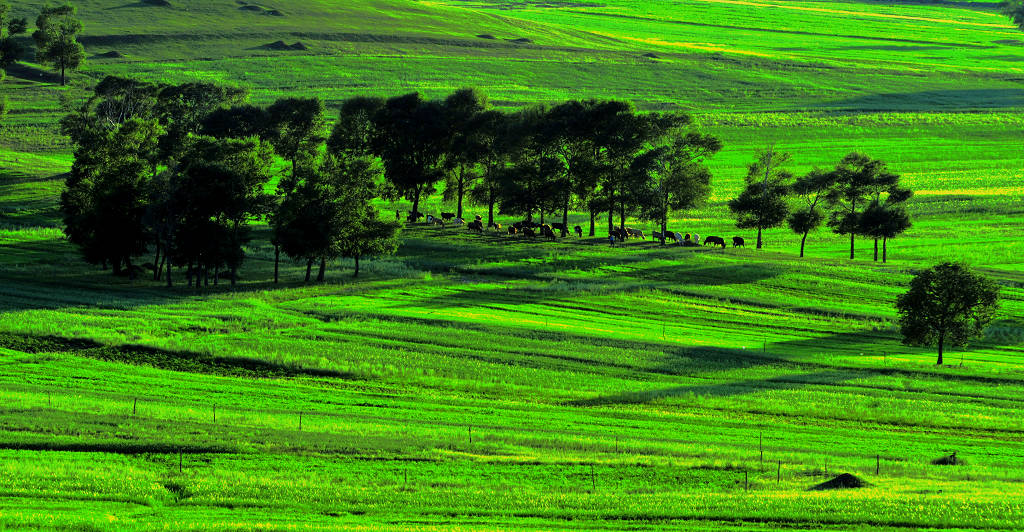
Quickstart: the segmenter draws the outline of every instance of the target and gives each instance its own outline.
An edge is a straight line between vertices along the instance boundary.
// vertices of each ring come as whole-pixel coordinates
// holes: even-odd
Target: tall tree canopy
[[[835,173],[815,169],[808,174],[796,179],[791,188],[793,194],[800,198],[802,203],[798,208],[790,213],[787,222],[792,231],[801,235],[800,252],[800,257],[804,257],[806,240],[810,232],[820,227],[824,221],[825,215],[820,206],[835,183]]]
[[[853,152],[844,157],[834,171],[835,183],[826,198],[833,209],[828,224],[835,234],[850,234],[850,259],[855,258],[855,237],[862,232],[861,215],[872,199],[877,199],[879,195],[891,191],[899,196],[905,193],[898,190],[899,176],[889,171],[884,161],[873,159],[861,153]]]
[[[27,29],[27,19],[23,18],[10,18],[10,7],[7,1],[0,1],[0,68],[5,69],[21,59],[24,52],[23,48],[14,37],[17,35],[25,33]],[[2,79],[2,73],[0,73],[0,79]]]
[[[449,131],[442,102],[424,100],[417,92],[389,99],[374,117],[375,126],[373,144],[375,153],[383,162],[385,176],[398,192],[413,202],[413,212],[418,213],[421,199],[434,191],[434,185],[445,176],[445,155],[449,142],[448,137]]]
[[[754,162],[748,165],[748,170],[745,180],[746,186],[739,196],[728,203],[729,209],[737,218],[736,227],[741,228],[757,228],[757,249],[762,248],[763,241],[762,233],[764,229],[780,226],[784,223],[789,213],[789,207],[787,200],[793,175],[783,167],[792,160],[788,153],[778,151],[771,145],[759,154]]]
[[[459,89],[444,100],[444,109],[449,130],[447,137],[449,141],[446,158],[446,173],[445,200],[456,200],[456,217],[463,218],[463,200],[468,189],[479,176],[476,170],[483,155],[485,139],[477,128],[481,124],[475,118],[486,110],[488,103],[486,95],[474,89]]]
[[[991,321],[998,307],[998,285],[961,264],[946,262],[919,273],[911,280],[909,291],[899,297],[896,306],[900,316],[901,333],[905,344],[919,346],[936,346],[938,351],[937,365],[943,364],[944,345],[965,346],[970,339],[982,336],[985,328]]]
[[[75,16],[77,12],[76,8],[70,4],[56,7],[44,7],[36,21],[37,30],[32,35],[38,49],[37,58],[39,62],[52,65],[54,69],[60,72],[62,87],[66,82],[66,70],[78,70],[84,60],[84,48],[77,40],[77,36],[82,30],[82,23]]]
[[[299,160],[312,162],[316,158],[317,152],[326,138],[326,121],[324,103],[318,98],[285,98],[278,100],[268,108],[267,112],[271,125],[270,140],[276,152],[285,159],[291,162],[294,174]]]
[[[714,136],[691,132],[684,135],[674,136],[667,144],[651,150],[637,160],[636,169],[648,176],[648,182],[650,200],[645,206],[645,218],[656,221],[660,224],[661,242],[664,246],[667,230],[667,221],[671,211],[695,208],[711,193],[711,173],[705,163],[706,159],[719,151],[722,146],[721,141]]]

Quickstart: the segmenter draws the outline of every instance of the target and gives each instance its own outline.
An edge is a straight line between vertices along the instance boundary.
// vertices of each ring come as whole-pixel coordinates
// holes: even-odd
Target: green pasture
[[[1021,72],[1024,38],[989,2],[762,1],[590,2],[357,0],[260,3],[263,12],[231,1],[172,0],[168,8],[128,0],[78,1],[89,61],[65,89],[32,61],[11,70],[0,88],[12,107],[0,136],[0,529],[375,529],[396,530],[1021,529],[1024,525],[1024,374],[1024,176]],[[333,104],[355,94],[393,95],[416,89],[436,98],[465,85],[480,87],[501,108],[587,97],[630,99],[644,110],[688,110],[698,128],[722,137],[725,147],[712,161],[713,193],[706,205],[671,218],[672,230],[754,238],[733,228],[724,203],[740,189],[747,162],[768,143],[793,154],[795,173],[831,166],[853,149],[886,160],[916,194],[909,205],[915,227],[890,243],[888,265],[870,261],[872,241],[858,240],[858,259],[846,260],[848,240],[824,231],[810,235],[806,260],[796,257],[800,239],[785,229],[766,231],[766,250],[662,247],[648,239],[609,247],[599,218],[597,237],[549,242],[420,225],[407,226],[397,255],[364,262],[358,280],[345,260],[329,267],[327,284],[303,285],[303,266],[284,261],[280,286],[272,283],[273,251],[259,222],[237,285],[190,289],[142,279],[132,282],[84,264],[60,231],[59,195],[73,156],[55,126],[66,104],[108,73],[159,81],[211,80],[248,87],[257,104],[285,96],[318,96]],[[983,340],[947,354],[947,366],[935,367],[932,351],[900,345],[893,302],[915,271],[944,260],[964,260],[1002,285],[1002,308]],[[869,488],[820,492],[806,489],[845,471],[872,483]],[[263,46],[278,40],[306,43],[307,51],[274,51]],[[43,2],[16,2],[15,13],[31,19]],[[955,451],[965,464],[939,467],[930,461]],[[424,212],[449,210],[437,194],[425,202]],[[570,224],[588,225],[585,213],[572,213]],[[384,214],[409,206],[381,202]],[[122,58],[92,58],[114,49]]]

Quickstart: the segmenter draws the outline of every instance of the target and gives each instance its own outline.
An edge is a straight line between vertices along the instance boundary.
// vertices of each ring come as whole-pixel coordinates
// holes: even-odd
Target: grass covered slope
[[[1,85],[13,108],[0,147],[0,528],[129,529],[278,529],[299,522],[326,529],[838,529],[878,528],[1017,529],[1024,527],[1024,426],[1019,411],[1024,392],[1024,222],[1018,46],[1024,39],[988,2],[611,2],[311,1],[259,4],[262,11],[234,2],[170,0],[171,6],[95,0],[78,2],[89,56],[117,50],[124,58],[92,58],[67,90],[57,87],[32,64],[15,69]],[[672,228],[709,234],[752,236],[732,228],[724,202],[738,191],[746,163],[768,142],[793,153],[796,172],[830,166],[853,148],[886,160],[917,193],[910,206],[915,227],[890,245],[890,265],[868,262],[870,241],[858,241],[858,261],[843,260],[847,240],[822,232],[811,236],[806,260],[796,258],[797,238],[785,230],[768,231],[766,251],[662,248],[645,241],[611,248],[602,239],[532,242],[424,226],[408,227],[397,256],[365,264],[357,282],[345,261],[328,271],[328,284],[301,286],[301,266],[284,264],[281,287],[270,284],[273,251],[259,227],[238,287],[194,291],[114,278],[83,264],[61,233],[57,199],[72,158],[54,129],[62,94],[74,98],[107,73],[170,81],[213,80],[246,85],[260,104],[281,96],[316,95],[333,102],[354,94],[392,95],[417,88],[434,97],[466,84],[480,86],[502,107],[574,97],[625,97],[648,109],[688,109],[726,145],[713,161],[714,193],[706,208],[674,215]],[[1002,285],[1003,307],[986,337],[936,369],[932,352],[899,345],[893,303],[914,270],[948,259],[966,259]],[[834,491],[806,491],[844,471],[865,479],[871,487]],[[307,51],[268,49],[277,40],[305,43]],[[955,452],[966,463],[941,467],[931,461]],[[41,2],[18,2],[18,15],[31,17]],[[442,210],[436,196],[422,210]]]

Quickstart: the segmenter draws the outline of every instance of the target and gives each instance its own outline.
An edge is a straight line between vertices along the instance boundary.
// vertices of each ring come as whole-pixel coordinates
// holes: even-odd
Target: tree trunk
[[[219,265],[216,265],[214,269],[214,286],[218,286],[219,284]]]
[[[112,261],[112,273],[114,276],[118,276],[121,272],[121,261],[120,259],[116,259]]]
[[[193,269],[193,264],[191,260],[188,264],[186,272],[187,281],[187,285],[190,290],[193,286],[193,278],[195,273]]]
[[[800,257],[803,258],[804,256],[804,252],[806,239],[808,235],[808,232],[805,232],[802,237],[801,241],[800,250]]]
[[[61,67],[61,80],[60,84],[61,86],[65,86],[66,82],[65,70],[65,66],[63,64]]]
[[[279,260],[280,248],[279,244],[275,244],[274,273],[274,283],[277,284],[279,280]]]
[[[495,200],[493,192],[489,194],[488,203],[488,227],[494,226],[494,210]]]
[[[936,365],[943,365],[943,355],[944,341],[945,331],[941,331],[939,335],[938,342],[938,355]]]
[[[594,210],[593,205],[590,210],[590,217],[589,236],[593,237],[595,234],[596,212]]]
[[[462,219],[463,215],[463,206],[464,184],[464,166],[460,164],[459,169],[458,188],[457,192],[458,196],[457,201],[457,217]]]
[[[874,256],[873,261],[877,262],[879,258],[879,253],[878,238],[874,238]]]
[[[153,279],[155,281],[159,280],[159,274],[161,270],[160,268],[161,248],[159,239],[157,239],[156,244],[156,251],[153,263],[154,266]]]
[[[164,266],[167,261],[167,251],[165,250],[162,257],[160,263],[156,267],[156,271],[155,280],[160,281],[163,275]]]
[[[169,288],[173,287],[172,274],[172,261],[167,259],[167,252],[165,252],[166,270],[166,279],[167,287]]]
[[[204,266],[202,270],[203,273],[204,287],[208,287],[209,285],[209,270],[208,266]]]
[[[757,240],[756,249],[762,249],[763,242],[762,237],[762,228],[758,226]]]
[[[312,259],[308,259],[307,262],[307,267],[304,282],[308,283],[310,281],[312,265],[313,261]]]
[[[886,263],[887,259],[887,238],[883,236],[882,243],[882,263]]]
[[[563,207],[562,220],[562,224],[565,229],[568,230],[568,218],[569,202],[568,197],[565,200]]]
[[[624,202],[620,201],[619,204],[620,225],[620,229],[625,229],[625,207]]]
[[[317,282],[324,282],[325,278],[326,260],[325,258],[321,258],[317,279]]]
[[[416,186],[415,188],[413,206],[413,217],[414,215],[413,223],[419,219],[415,216],[418,212],[418,207],[420,199],[421,190],[422,190],[420,186]]]
[[[359,255],[355,255],[354,258],[354,272],[353,277],[358,277],[359,271],[360,262],[359,258],[360,259]]]
[[[131,257],[126,257],[125,261],[129,280],[135,280],[135,273],[132,267],[131,261]]]
[[[851,231],[850,238],[850,258],[852,261],[855,257],[854,251],[855,241],[855,234]]]
[[[614,200],[615,198],[614,193],[614,189],[609,190],[608,205],[607,204],[608,211],[608,232],[611,233],[614,229]]]

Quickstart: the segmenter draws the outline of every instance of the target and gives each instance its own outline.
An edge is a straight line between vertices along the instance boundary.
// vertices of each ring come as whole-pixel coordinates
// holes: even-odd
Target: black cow
[[[583,230],[581,226],[577,225],[574,228],[574,232],[575,232],[578,238],[582,238],[583,234]]]
[[[493,227],[496,232],[500,232],[502,228],[502,225],[499,223],[492,223],[488,226],[491,227]]]
[[[507,230],[508,235],[512,236],[516,235],[519,231],[515,225],[510,225]]]
[[[467,224],[467,229],[475,231],[482,233],[483,229],[483,223],[479,220],[475,220]]]
[[[663,238],[663,234],[661,232],[657,231],[653,231],[652,234],[652,239],[655,240],[659,240],[659,241]]]
[[[529,227],[525,227],[522,229],[522,233],[526,236],[532,238],[534,238],[536,235],[535,231],[531,228]]]
[[[628,234],[625,230],[618,228],[614,228],[609,232],[610,236],[614,237],[620,241],[624,241],[628,238]]]
[[[446,222],[454,218],[455,217],[455,213],[446,212],[442,212],[441,214],[441,218]]]
[[[711,245],[716,246],[720,245],[723,249],[727,246],[723,238],[716,236],[707,236],[703,242],[704,246]]]
[[[561,223],[552,223],[551,226],[552,230],[559,231],[562,237],[566,236],[568,232],[568,229],[566,225]]]
[[[424,214],[419,212],[408,211],[407,222],[413,223],[417,222],[419,218],[426,216]]]
[[[557,238],[551,226],[544,223],[540,228],[541,235],[552,240],[554,240]]]
[[[631,228],[626,228],[626,230],[630,237],[640,237],[641,239],[645,239],[645,237],[642,231],[637,229]]]
[[[733,236],[732,239],[733,247],[745,247],[745,242],[743,238],[738,236]]]

